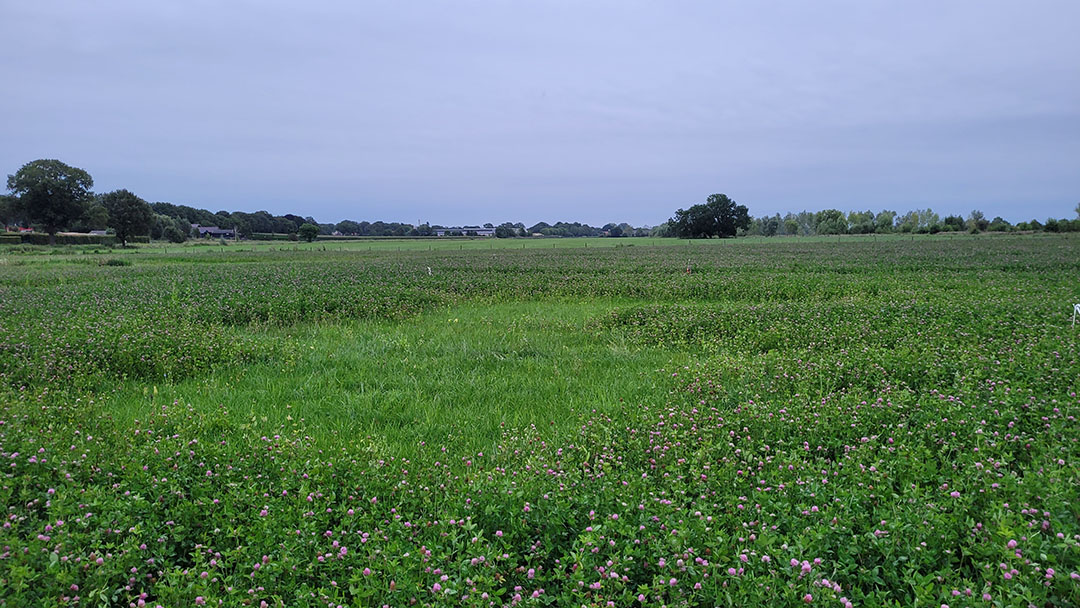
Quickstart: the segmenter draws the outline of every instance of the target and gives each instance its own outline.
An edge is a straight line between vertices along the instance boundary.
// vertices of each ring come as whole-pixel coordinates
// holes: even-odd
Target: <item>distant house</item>
[[[455,236],[459,235],[470,236],[479,236],[490,237],[495,235],[495,228],[488,228],[476,226],[465,226],[463,227],[439,228],[434,229],[435,236]]]
[[[202,237],[230,239],[234,239],[236,237],[234,229],[222,228],[215,226],[201,226],[198,224],[191,224],[192,229],[197,231],[199,236]]]

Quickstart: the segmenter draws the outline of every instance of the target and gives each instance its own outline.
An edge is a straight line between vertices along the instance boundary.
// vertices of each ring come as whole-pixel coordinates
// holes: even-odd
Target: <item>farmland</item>
[[[857,606],[1080,606],[1080,328],[1070,325],[1071,306],[1080,300],[1080,238],[1056,235],[991,237],[735,241],[656,246],[660,239],[623,247],[530,246],[443,243],[224,246],[99,254],[3,255],[0,276],[0,606],[81,605],[160,606],[638,606],[788,605]]]

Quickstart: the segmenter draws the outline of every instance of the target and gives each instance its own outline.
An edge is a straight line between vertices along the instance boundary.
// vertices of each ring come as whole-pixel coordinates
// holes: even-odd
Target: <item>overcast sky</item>
[[[324,223],[345,218],[450,224],[519,221],[655,224],[714,192],[724,192],[758,215],[827,208],[906,211],[927,205],[942,215],[980,210],[1014,220],[1073,216],[1080,193],[1080,1],[753,1],[368,1],[316,2],[0,0],[0,173],[7,174],[36,158],[56,158],[91,172],[97,192],[126,187],[144,198],[206,208],[311,215]]]

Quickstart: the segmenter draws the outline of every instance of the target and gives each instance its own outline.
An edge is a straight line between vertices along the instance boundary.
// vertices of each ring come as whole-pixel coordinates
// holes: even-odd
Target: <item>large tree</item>
[[[154,216],[152,209],[148,203],[126,189],[121,189],[102,195],[102,201],[109,215],[109,226],[113,228],[122,248],[132,236],[148,234]]]
[[[705,203],[691,206],[688,210],[678,209],[674,217],[668,220],[679,238],[710,238],[714,236],[725,237],[735,236],[739,229],[747,229],[751,222],[746,205],[739,205],[725,194],[711,194]]]
[[[85,170],[73,167],[55,159],[41,159],[27,163],[14,174],[8,176],[7,188],[18,197],[20,209],[28,221],[42,224],[49,237],[50,244],[55,244],[55,233],[83,216],[87,204],[91,197],[90,189],[93,185],[93,179]]]
[[[0,224],[5,228],[10,224],[15,224],[19,212],[17,208],[18,201],[15,197],[6,195],[0,195]]]
[[[318,225],[308,222],[306,222],[298,228],[299,237],[310,243],[317,237],[320,231]]]

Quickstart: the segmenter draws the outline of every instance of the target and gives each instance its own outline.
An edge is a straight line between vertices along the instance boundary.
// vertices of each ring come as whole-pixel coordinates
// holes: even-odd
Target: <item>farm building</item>
[[[231,239],[235,238],[235,230],[227,228],[220,228],[216,226],[201,226],[198,224],[191,224],[192,229],[197,231],[200,238],[201,237],[220,238]]]

